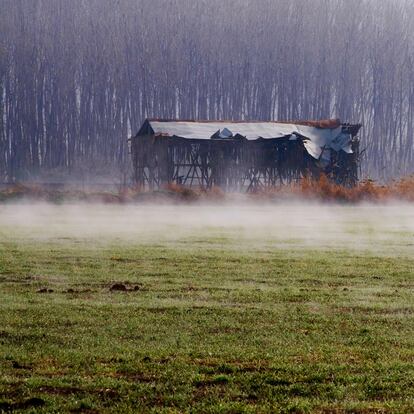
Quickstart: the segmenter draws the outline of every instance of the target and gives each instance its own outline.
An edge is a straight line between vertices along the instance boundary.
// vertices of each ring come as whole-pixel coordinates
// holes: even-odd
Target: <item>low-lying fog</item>
[[[409,204],[359,205],[340,206],[304,202],[300,203],[272,204],[268,203],[168,205],[161,204],[127,205],[70,204],[64,205],[38,204],[11,204],[0,205],[0,241],[23,241],[27,239],[41,241],[86,240],[92,244],[111,243],[175,243],[185,242],[186,247],[190,245],[207,247],[220,245],[255,247],[260,246],[328,248],[347,248],[409,255],[414,252],[414,206]]]

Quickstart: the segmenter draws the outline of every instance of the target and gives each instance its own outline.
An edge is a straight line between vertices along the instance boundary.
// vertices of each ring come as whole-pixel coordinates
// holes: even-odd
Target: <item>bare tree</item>
[[[0,178],[19,179],[41,171],[59,169],[73,175],[82,165],[97,171],[123,168],[128,160],[127,137],[136,131],[146,117],[221,119],[291,120],[338,117],[347,122],[363,122],[362,147],[366,149],[363,172],[377,179],[413,173],[414,78],[414,0],[408,0],[257,0],[139,0],[1,0],[0,25]]]

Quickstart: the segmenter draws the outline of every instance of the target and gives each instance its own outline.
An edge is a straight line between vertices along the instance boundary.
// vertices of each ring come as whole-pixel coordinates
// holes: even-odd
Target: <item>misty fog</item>
[[[216,247],[256,249],[266,247],[293,249],[309,248],[314,249],[351,249],[358,252],[367,251],[390,255],[412,255],[414,251],[414,211],[410,205],[396,203],[377,205],[371,204],[346,206],[310,203],[240,203],[231,202],[222,204],[164,205],[149,204],[135,205],[69,204],[63,205],[19,203],[0,206],[0,237],[2,241],[24,242],[30,240],[61,243],[77,241],[90,243],[90,247],[108,244],[157,244],[164,245],[182,243],[185,248],[209,248]]]

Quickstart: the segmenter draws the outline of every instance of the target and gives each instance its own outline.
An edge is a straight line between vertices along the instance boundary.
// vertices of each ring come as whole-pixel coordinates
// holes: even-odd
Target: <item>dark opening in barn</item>
[[[186,186],[206,189],[217,186],[230,191],[253,191],[294,182],[306,177],[317,178],[324,174],[336,183],[347,186],[354,186],[358,180],[359,142],[357,135],[361,125],[357,124],[344,124],[338,120],[306,121],[296,122],[194,121],[147,119],[136,136],[131,139],[131,149],[135,180],[137,185],[142,188],[156,189],[172,183]]]

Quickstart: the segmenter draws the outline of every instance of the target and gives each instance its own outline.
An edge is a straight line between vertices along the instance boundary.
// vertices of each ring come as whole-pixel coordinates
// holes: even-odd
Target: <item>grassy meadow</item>
[[[81,207],[14,205],[0,207],[0,412],[75,413],[414,413],[414,214],[409,206],[338,207],[320,206],[213,206]]]

